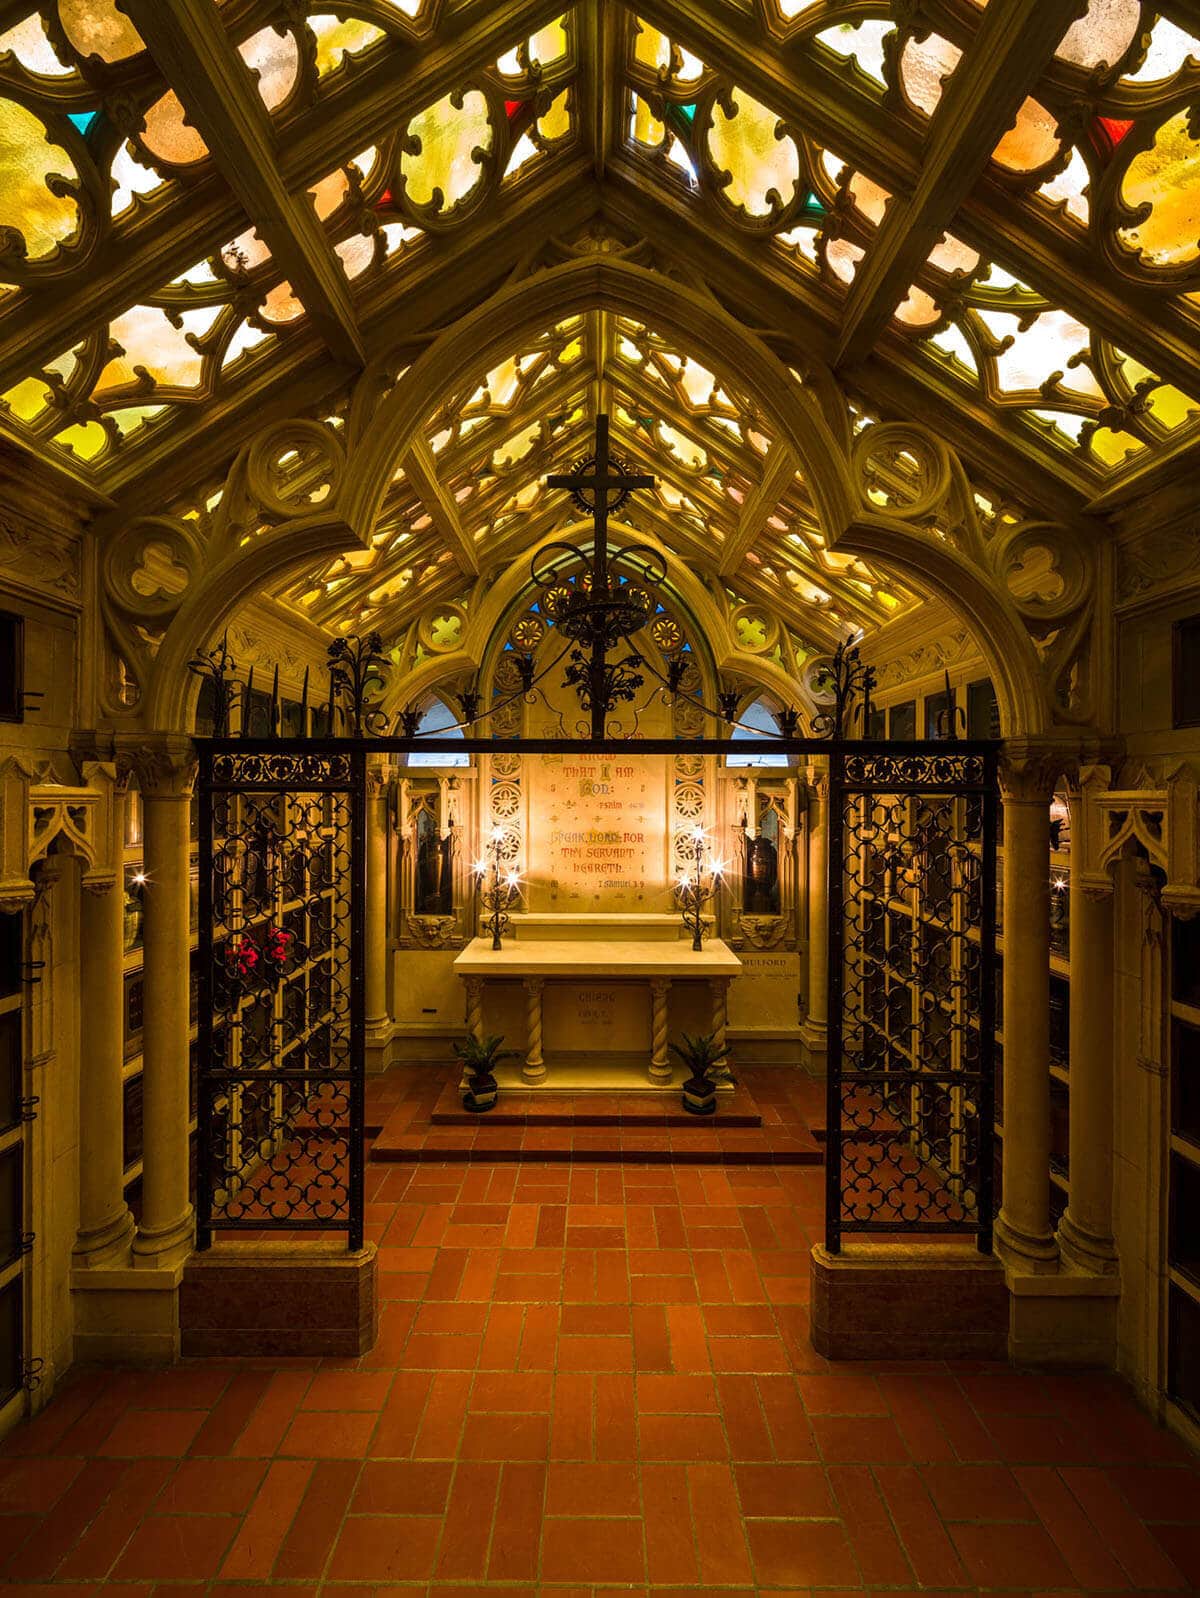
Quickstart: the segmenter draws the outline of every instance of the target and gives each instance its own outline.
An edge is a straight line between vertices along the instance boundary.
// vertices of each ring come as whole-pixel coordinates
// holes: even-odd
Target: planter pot
[[[695,1115],[704,1116],[714,1115],[716,1108],[716,1093],[714,1085],[704,1076],[692,1076],[682,1086],[682,1106],[684,1110]]]
[[[489,1073],[482,1075],[474,1075],[470,1077],[468,1086],[463,1098],[463,1109],[473,1113],[483,1113],[493,1108],[497,1102],[498,1086],[495,1076]]]

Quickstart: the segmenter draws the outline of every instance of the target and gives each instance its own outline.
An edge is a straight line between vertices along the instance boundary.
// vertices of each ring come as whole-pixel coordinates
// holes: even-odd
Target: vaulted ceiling
[[[340,419],[359,370],[385,355],[401,368],[432,336],[552,241],[602,234],[707,287],[751,328],[782,328],[837,371],[852,416],[919,417],[958,449],[989,498],[1017,491],[1032,512],[1072,519],[1113,517],[1200,478],[1200,5],[1190,0],[706,0],[582,0],[569,10],[529,0],[0,0],[0,431],[118,515],[201,506],[241,442],[266,419],[304,413]],[[619,453],[660,479],[638,512],[643,524],[730,588],[812,618],[812,637],[887,620],[914,597],[862,561],[826,550],[791,452],[703,360],[617,312],[587,311],[554,327],[438,408],[405,461],[372,547],[298,579],[282,596],[328,627],[374,624],[411,586],[451,588],[512,558],[568,514],[541,479],[584,451],[597,411],[611,412]]]

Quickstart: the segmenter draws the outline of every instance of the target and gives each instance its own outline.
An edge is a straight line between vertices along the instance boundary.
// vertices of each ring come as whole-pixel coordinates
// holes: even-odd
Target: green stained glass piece
[[[827,213],[827,209],[815,192],[809,190],[806,194],[801,209],[805,214],[816,217],[824,217]]]

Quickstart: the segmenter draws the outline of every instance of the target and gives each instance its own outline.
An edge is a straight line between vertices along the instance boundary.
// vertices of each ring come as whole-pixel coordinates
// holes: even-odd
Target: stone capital
[[[1045,742],[1029,739],[1011,739],[1006,742],[1001,756],[999,777],[1002,795],[1006,803],[1048,804],[1065,773],[1077,765],[1077,753],[1066,744]]]
[[[197,768],[195,747],[191,738],[183,734],[147,734],[119,736],[117,740],[118,760],[121,770],[135,777],[143,798],[191,798]]]

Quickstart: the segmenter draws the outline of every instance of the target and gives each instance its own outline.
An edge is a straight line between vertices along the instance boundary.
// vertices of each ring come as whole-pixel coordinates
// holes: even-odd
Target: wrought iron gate
[[[907,746],[871,743],[830,745],[828,1107],[826,1247],[836,1253],[846,1234],[974,1235],[980,1253],[992,1246],[995,1061],[997,745],[948,742]]]
[[[200,745],[199,948],[200,953],[198,1239],[201,1249],[210,1245],[214,1230],[345,1230],[351,1250],[363,1246],[363,953],[365,745],[255,744],[223,740]]]

